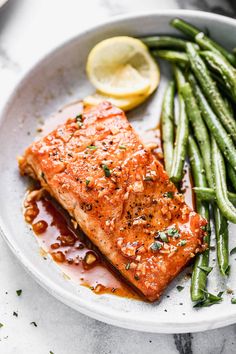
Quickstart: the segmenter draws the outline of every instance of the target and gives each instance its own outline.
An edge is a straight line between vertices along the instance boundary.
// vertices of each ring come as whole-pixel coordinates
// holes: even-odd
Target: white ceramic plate
[[[45,261],[40,255],[38,245],[33,235],[24,221],[21,208],[23,198],[26,188],[26,181],[19,176],[16,160],[16,156],[22,153],[24,149],[35,137],[39,119],[46,119],[50,114],[69,102],[81,98],[93,90],[85,76],[85,64],[88,52],[99,41],[108,37],[118,35],[126,35],[137,36],[149,34],[170,34],[176,33],[169,25],[169,21],[175,16],[181,17],[202,28],[207,27],[212,36],[227,47],[235,46],[236,30],[236,20],[208,13],[182,11],[168,11],[151,14],[145,14],[119,18],[112,21],[98,26],[77,36],[50,53],[33,67],[23,79],[14,91],[2,112],[0,124],[0,164],[1,168],[0,189],[0,215],[1,233],[16,256],[35,279],[53,295],[66,304],[83,313],[102,321],[119,326],[143,331],[168,333],[200,331],[223,326],[236,322],[236,305],[230,305],[230,295],[225,295],[222,303],[209,308],[193,309],[189,294],[190,281],[185,279],[183,273],[171,284],[160,303],[150,304],[109,295],[96,295],[89,290],[64,279],[60,270],[50,259]],[[162,82],[156,96],[140,109],[133,111],[130,115],[130,120],[139,131],[150,128],[156,125],[160,110],[160,102],[165,81],[169,74],[169,66],[161,64]],[[210,277],[209,288],[214,292],[222,289],[224,285],[216,267]],[[231,256],[232,271],[228,283],[228,287],[236,286],[235,256]],[[234,246],[233,241],[234,236],[231,228],[230,249]],[[180,284],[184,286],[184,290],[179,293],[175,287]]]

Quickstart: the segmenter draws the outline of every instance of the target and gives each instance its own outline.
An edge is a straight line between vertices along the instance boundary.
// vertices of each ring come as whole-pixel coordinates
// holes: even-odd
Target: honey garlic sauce
[[[55,113],[50,116],[40,130],[41,135],[46,135],[54,129],[60,124],[62,124],[66,122],[68,118],[74,117],[82,113],[84,106],[83,101],[79,100],[66,105],[61,109]],[[159,162],[164,163],[162,146],[161,139],[161,130],[159,125],[156,128],[141,132],[141,138],[146,147],[150,149]],[[195,206],[194,198],[194,194],[192,190],[193,183],[192,182],[189,165],[185,163],[184,176],[183,181],[181,186],[181,190],[185,197],[185,201],[193,210]]]
[[[42,194],[38,199],[37,196],[27,203],[24,214],[26,222],[30,223],[39,243],[41,250],[51,255],[54,260],[59,266],[65,275],[78,284],[88,287],[97,294],[110,293],[120,296],[137,299],[141,299],[139,295],[131,288],[113,271],[109,265],[92,245],[85,235],[81,231],[77,231],[65,216],[65,212],[62,212],[62,208],[56,207],[50,198]],[[38,131],[42,137],[55,129],[58,125],[66,122],[68,118],[74,117],[82,113],[83,109],[83,101],[77,101],[67,105],[47,119],[44,125]],[[163,153],[161,143],[161,135],[159,127],[155,129],[142,132],[141,137],[146,147],[150,149],[155,157],[163,164]],[[194,207],[190,168],[186,166],[182,187],[185,197],[186,202],[190,207]]]
[[[41,249],[52,256],[53,260],[59,265],[64,274],[76,283],[88,287],[97,294],[110,293],[120,296],[129,298],[140,299],[140,297],[114,273],[93,247],[82,232],[77,232],[65,217],[47,197],[42,195],[39,200],[35,199],[28,203],[24,213],[26,221],[31,224]]]
[[[64,124],[69,118],[73,118],[83,112],[83,101],[80,100],[76,101],[66,105],[55,113],[50,116],[44,123],[42,127],[37,130],[40,132],[40,136],[44,136],[51,132],[61,124]]]

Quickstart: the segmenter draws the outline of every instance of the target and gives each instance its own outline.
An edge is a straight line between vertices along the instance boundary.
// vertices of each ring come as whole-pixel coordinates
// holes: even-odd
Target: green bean
[[[162,138],[163,144],[164,158],[165,168],[169,176],[170,175],[173,156],[174,132],[174,102],[175,86],[174,81],[170,81],[167,86],[164,96],[163,100],[161,118],[161,122]]]
[[[215,185],[215,189],[217,204],[223,215],[230,221],[234,223],[236,223],[236,210],[235,208],[228,198],[227,191],[226,176],[225,165],[223,157],[219,148],[214,138],[212,138],[212,163]]]
[[[191,167],[194,181],[194,185],[197,187],[203,188],[207,188],[207,182],[205,173],[203,160],[201,156],[200,151],[195,140],[192,135],[189,135],[188,140],[188,150],[190,162]]]
[[[162,59],[167,60],[174,63],[178,63],[186,65],[189,61],[187,54],[184,52],[180,52],[172,50],[152,50],[151,52],[154,57],[158,57]]]
[[[144,37],[140,38],[144,44],[148,46],[151,49],[158,49],[162,48],[166,49],[177,50],[185,51],[187,40],[175,37],[167,36],[147,36],[149,37]],[[195,43],[193,43],[196,49],[200,49],[198,45]]]
[[[203,168],[206,173],[207,182],[212,185],[213,179],[211,168],[211,148],[209,135],[207,129],[203,120],[192,90],[189,82],[181,85],[181,93],[185,101],[186,108],[187,114],[189,119],[192,124],[194,133],[199,145],[204,164],[203,163]]]
[[[186,82],[186,80],[182,70],[178,66],[174,64],[173,67],[173,72],[175,80],[177,86],[177,90],[180,92],[182,85],[184,85]]]
[[[181,19],[177,18],[174,18],[170,23],[171,25],[182,32],[189,37],[194,39],[196,35],[200,32],[200,29],[197,28],[185,21]]]
[[[233,102],[234,102],[234,99],[231,92],[230,92],[226,86],[224,81],[222,79],[217,73],[210,70],[210,73],[212,77],[216,82],[219,90],[229,99]],[[233,111],[231,110],[229,110],[231,115],[234,115]],[[226,103],[227,108],[229,109],[227,105]]]
[[[192,275],[191,288],[191,295],[192,301],[198,301],[204,299],[204,291],[206,287],[207,273],[200,267],[207,267],[209,264],[209,248],[202,253],[197,255],[195,261]],[[207,183],[206,178],[204,172],[204,167],[200,152],[194,139],[192,136],[189,136],[188,141],[188,150],[191,167],[192,175],[193,173],[194,184],[199,187],[206,187]],[[196,204],[197,210],[201,215],[209,221],[209,211],[208,204],[196,198]],[[207,234],[204,240],[209,246],[210,240],[210,225],[208,221],[207,230]]]
[[[227,61],[233,65],[235,65],[236,64],[236,60],[235,56],[217,43],[208,37],[202,32],[200,32],[195,36],[195,40],[198,45],[203,49],[205,50],[209,50],[216,53],[219,53],[224,56],[227,60]]]
[[[211,161],[211,148],[209,135],[207,129],[203,120],[192,90],[190,85],[191,84],[187,83],[181,87],[181,93],[184,99],[186,108],[187,115],[192,125],[195,137],[197,141],[200,148],[201,154],[203,158],[206,175],[207,180],[209,185],[212,185],[213,181]]]
[[[228,164],[227,167],[228,175],[232,185],[235,191],[236,191],[236,174],[235,170],[231,167],[232,166]]]
[[[225,105],[224,101],[220,94],[220,93],[205,64],[191,43],[187,43],[186,50],[190,60],[190,64],[193,71],[198,80],[203,91],[208,100],[216,114],[218,116],[225,128],[231,135],[234,141],[236,141],[236,122],[233,116],[230,115],[230,113]]]
[[[188,120],[186,112],[183,98],[180,92],[181,88],[185,81],[184,77],[181,70],[174,65],[174,73],[175,79],[177,83],[179,103],[179,114],[178,123],[176,131],[176,137],[173,158],[172,166],[170,175],[170,179],[175,183],[181,182],[183,175],[183,169],[187,151],[188,133]]]
[[[180,69],[182,69],[180,65],[176,66],[178,65],[173,64],[173,72],[175,80],[176,85],[177,87],[177,91],[180,92],[181,86],[185,83],[186,83],[185,77],[182,70]],[[179,107],[179,113],[181,110],[181,108],[184,104],[182,96],[178,95]],[[178,126],[178,123],[179,115],[176,114],[175,117],[175,125]],[[182,111],[183,113],[183,108]]]
[[[208,51],[204,51],[199,54],[206,60],[206,61],[210,67],[218,73],[224,81],[225,85],[231,93],[233,98],[234,98],[234,102],[236,102],[236,72],[234,67],[219,53],[219,54],[214,52]]]
[[[220,45],[218,43],[211,39],[198,28],[194,26],[183,20],[177,18],[171,21],[171,25],[192,39],[194,39],[199,46],[203,49],[208,49],[213,51],[217,51],[227,58],[228,61],[233,65],[235,65],[236,61],[236,60],[235,56]]]
[[[193,190],[199,199],[202,200],[210,202],[212,202],[216,201],[216,194],[213,188],[194,187],[193,187]],[[228,191],[227,194],[229,200],[234,204],[236,204],[236,193],[233,193]]]
[[[229,99],[229,98],[225,96],[223,98],[226,106],[228,107],[226,108],[230,111],[231,115],[234,115],[234,111],[232,103]]]
[[[142,42],[148,46],[150,48],[168,48],[172,49],[183,50],[184,52],[186,45],[187,41],[186,40],[174,37],[166,36],[151,36],[147,37],[141,38]]]
[[[222,152],[227,160],[231,165],[236,172],[236,149],[232,140],[225,130],[213,111],[210,106],[198,85],[194,77],[191,74],[187,77],[190,83],[193,91],[198,102],[202,115],[202,116],[205,121],[210,132],[216,140]]]
[[[228,223],[226,218],[222,215],[220,210],[218,208],[214,208],[214,215],[215,231],[216,237],[217,257],[219,269],[222,275],[225,276],[229,275],[230,266],[229,263],[229,257],[228,236]]]

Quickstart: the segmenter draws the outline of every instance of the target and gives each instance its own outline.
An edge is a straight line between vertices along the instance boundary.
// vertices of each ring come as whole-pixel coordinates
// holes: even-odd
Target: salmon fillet
[[[169,179],[162,166],[145,147],[121,110],[113,106],[109,102],[104,102],[96,107],[85,110],[82,115],[69,119],[65,124],[60,126],[45,137],[33,143],[27,149],[19,162],[20,169],[22,174],[27,174],[40,181],[41,185],[62,205],[77,222],[81,228],[102,253],[121,274],[130,283],[150,301],[156,300],[171,281],[189,261],[195,254],[202,250],[203,237],[205,232],[206,220],[189,208],[184,201],[183,195],[179,194],[175,186]]]

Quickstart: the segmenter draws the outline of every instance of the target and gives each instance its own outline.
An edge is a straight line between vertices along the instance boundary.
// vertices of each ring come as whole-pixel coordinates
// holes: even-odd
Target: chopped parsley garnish
[[[224,292],[225,291],[220,291],[217,295],[218,297],[222,297],[222,296]]]
[[[160,237],[163,242],[167,242],[168,243],[169,242],[167,234],[165,232],[161,231],[162,232],[158,232],[158,237]]]
[[[225,275],[229,275],[230,273],[230,265],[229,265],[225,267],[223,267],[222,271],[223,271]]]
[[[232,305],[233,304],[236,304],[236,298],[234,296],[231,300]]]
[[[83,116],[82,118],[82,114],[80,114],[75,117],[77,122],[80,121],[78,122],[82,122]]]
[[[161,242],[157,241],[156,241],[152,243],[150,247],[150,249],[154,252],[155,252],[162,248],[163,244]]]
[[[145,175],[144,181],[153,181],[153,177],[148,175],[146,177]]]
[[[167,232],[168,236],[178,238],[180,236],[179,231],[174,227],[170,227],[172,228],[167,229]]]
[[[160,238],[163,242],[167,242],[168,243],[169,241],[168,236],[178,238],[180,236],[179,232],[176,228],[172,227],[171,228],[161,231],[157,231],[156,236],[153,237],[156,239]]]
[[[35,323],[34,321],[29,324],[31,324],[36,327],[37,327],[36,321]]]
[[[139,280],[140,279],[138,275],[135,274],[134,277],[135,280]]]
[[[216,295],[214,295],[204,290],[202,290],[204,293],[204,299],[198,302],[193,306],[196,307],[208,307],[212,305],[220,303],[222,300],[222,298],[223,292],[221,292]]]
[[[86,147],[92,150],[96,150],[97,148],[97,146],[91,145],[90,145]]]
[[[90,180],[88,179],[86,179],[86,186],[88,186],[90,182]]]
[[[77,115],[76,118],[75,118],[78,126],[80,129],[83,125],[83,121],[82,123],[83,118],[81,113],[80,115]]]
[[[107,165],[103,164],[102,167],[106,177],[110,177],[111,173],[111,172]]]
[[[186,245],[187,241],[183,239],[181,240],[180,241],[177,245],[178,246],[182,246]]]
[[[236,247],[235,247],[230,251],[230,255],[235,254],[236,252]]]
[[[184,288],[184,287],[179,285],[177,286],[176,287],[179,292],[181,292]]]
[[[20,296],[22,294],[22,290],[20,289],[18,290],[16,290],[17,295]]]
[[[212,271],[213,267],[203,266],[198,266],[198,268],[205,272],[207,275]]]
[[[0,324],[0,328],[4,326],[1,322]]]
[[[130,263],[127,263],[125,267],[126,270],[129,270],[130,268]]]
[[[207,225],[202,226],[200,227],[203,231],[207,231]]]
[[[174,195],[174,193],[169,191],[170,192],[166,192],[162,195],[166,198],[168,198],[173,199]]]
[[[54,354],[51,350],[49,353],[50,354]]]
[[[126,146],[125,145],[121,145],[120,144],[119,149],[126,149]]]

